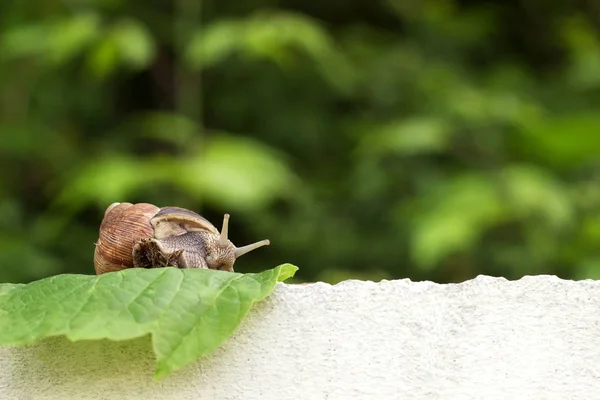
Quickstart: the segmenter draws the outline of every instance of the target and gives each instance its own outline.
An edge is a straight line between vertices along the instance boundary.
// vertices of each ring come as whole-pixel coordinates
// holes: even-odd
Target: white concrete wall
[[[503,279],[484,277],[460,284],[440,285],[428,282],[418,283],[402,280],[377,283],[349,281],[333,286],[320,283],[307,286],[279,285],[271,297],[255,307],[236,334],[211,356],[158,382],[152,381],[153,359],[148,338],[122,343],[102,341],[70,343],[64,339],[54,339],[26,348],[0,348],[0,399],[208,399],[600,399],[600,283],[593,281],[571,282],[541,275],[510,282]]]

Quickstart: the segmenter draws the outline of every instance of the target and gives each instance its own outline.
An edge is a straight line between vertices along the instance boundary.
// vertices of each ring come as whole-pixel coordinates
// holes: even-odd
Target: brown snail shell
[[[167,266],[173,266],[181,268],[206,268],[233,271],[233,264],[236,258],[259,247],[271,244],[267,239],[237,249],[227,238],[229,214],[225,214],[221,232],[207,220],[195,212],[178,207],[166,207],[160,208],[154,205],[145,203],[113,203],[107,209],[99,230],[99,235],[94,254],[94,265],[97,275],[127,268],[151,268]]]
[[[153,228],[149,221],[160,209],[156,206],[149,204],[142,203],[134,205],[130,203],[115,203],[108,207],[100,227],[99,235],[94,254],[94,264],[97,274],[105,273],[133,267],[132,248],[141,239],[153,236]]]

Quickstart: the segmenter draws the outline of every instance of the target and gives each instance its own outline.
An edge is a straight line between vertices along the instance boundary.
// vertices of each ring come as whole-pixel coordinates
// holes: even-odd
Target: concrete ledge
[[[320,283],[304,286],[279,284],[272,296],[255,307],[235,335],[211,356],[158,382],[152,381],[153,361],[149,338],[119,343],[104,341],[71,343],[59,337],[26,348],[0,348],[0,399],[383,399],[600,399],[600,283],[593,281],[567,281],[549,276],[528,277],[515,281],[481,276],[461,284],[440,285],[429,282],[414,283],[408,280],[373,282],[347,281],[334,286]]]

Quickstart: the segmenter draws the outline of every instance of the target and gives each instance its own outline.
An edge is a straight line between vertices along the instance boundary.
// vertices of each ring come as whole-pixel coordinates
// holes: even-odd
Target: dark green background
[[[149,202],[159,205],[176,205],[196,210],[220,226],[223,212],[231,213],[231,238],[238,246],[268,237],[273,244],[239,259],[235,268],[241,272],[263,270],[288,261],[300,267],[297,280],[321,280],[403,278],[458,282],[484,273],[515,279],[527,274],[555,274],[570,279],[600,277],[600,3],[595,1],[330,0],[168,1],[82,0],[0,1],[0,276],[1,282],[25,282],[60,273],[93,273],[92,254],[104,208],[114,201]]]

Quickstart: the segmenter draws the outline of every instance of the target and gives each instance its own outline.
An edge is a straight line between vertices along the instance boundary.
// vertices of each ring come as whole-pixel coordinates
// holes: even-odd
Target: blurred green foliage
[[[159,205],[177,205],[196,210],[219,225],[224,211],[232,214],[231,238],[238,245],[269,237],[273,244],[239,260],[235,268],[242,272],[262,270],[289,261],[299,266],[297,280],[412,278],[452,283],[486,273],[515,279],[525,274],[554,274],[574,279],[600,277],[600,48],[600,6],[595,2],[508,0],[504,2],[436,0],[341,1],[253,0],[235,3],[212,1],[33,0],[0,3],[0,282],[24,282],[61,272],[93,273],[92,254],[104,208],[114,201],[149,202]]]

